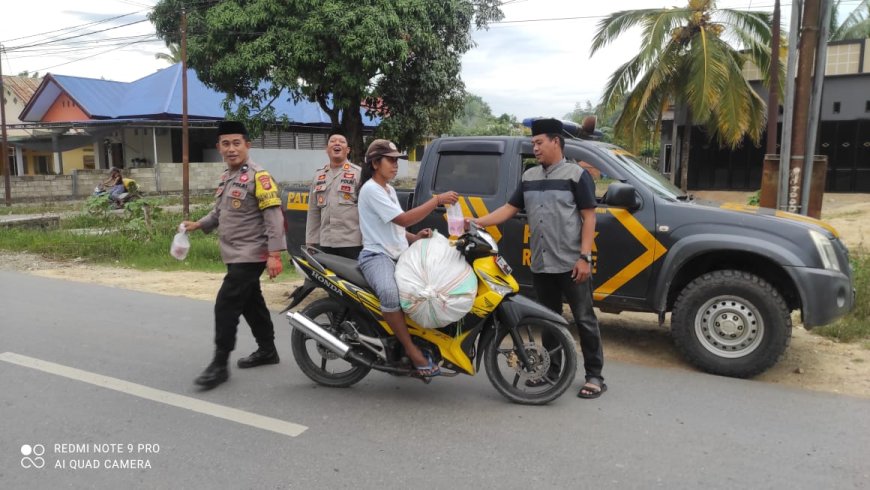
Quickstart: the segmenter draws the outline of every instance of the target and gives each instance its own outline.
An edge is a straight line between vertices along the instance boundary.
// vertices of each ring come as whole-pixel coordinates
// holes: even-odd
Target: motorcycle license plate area
[[[496,264],[499,268],[505,275],[509,275],[512,273],[512,269],[506,261],[502,256],[498,255],[495,260]]]

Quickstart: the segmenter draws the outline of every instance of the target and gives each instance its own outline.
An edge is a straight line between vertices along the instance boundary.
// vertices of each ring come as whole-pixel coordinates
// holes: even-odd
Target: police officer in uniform
[[[229,376],[227,365],[230,352],[234,349],[239,316],[244,316],[258,344],[258,349],[249,356],[238,360],[238,368],[245,368],[278,363],[279,358],[274,342],[274,327],[261,290],[260,277],[265,269],[271,279],[282,273],[281,253],[286,247],[278,188],[270,174],[247,157],[251,145],[245,126],[236,121],[224,121],[219,124],[217,147],[227,166],[215,193],[215,204],[213,210],[200,220],[182,222],[189,232],[200,228],[206,233],[219,229],[221,257],[228,269],[217,297],[215,307],[215,354],[212,362],[194,382],[202,388],[210,389],[226,381]]]
[[[356,260],[362,248],[362,242],[357,205],[357,190],[361,169],[347,160],[350,150],[345,136],[335,133],[330,135],[326,149],[329,159],[329,163],[316,171],[309,192],[309,206],[307,214],[305,243],[310,246],[315,246],[328,253],[342,256]]]

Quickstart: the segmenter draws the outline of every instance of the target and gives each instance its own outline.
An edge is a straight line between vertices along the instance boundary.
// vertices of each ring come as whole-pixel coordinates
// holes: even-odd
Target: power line
[[[66,62],[33,70],[34,72],[38,72],[61,66],[67,65],[73,63],[105,54],[109,52],[118,50],[136,44],[142,43],[147,41],[133,41],[117,47],[87,56]]]
[[[143,11],[137,11],[116,16],[84,24],[76,25],[45,32],[33,34],[16,38],[0,41],[0,43],[8,43],[13,41],[35,37],[43,36],[63,31],[70,31],[100,24],[142,12]]]
[[[19,49],[28,48],[50,44],[91,35],[137,24],[148,21],[146,18],[141,20],[132,22],[99,30],[59,39],[53,41],[39,42],[34,44],[11,47],[6,49],[11,52]]]

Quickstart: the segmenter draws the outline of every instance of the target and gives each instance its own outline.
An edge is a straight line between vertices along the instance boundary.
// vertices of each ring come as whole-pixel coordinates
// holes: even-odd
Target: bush
[[[855,304],[851,313],[833,324],[811,330],[813,332],[842,342],[865,341],[870,340],[870,253],[860,248],[852,259],[853,279],[856,290]],[[870,343],[864,342],[865,349],[870,347]]]

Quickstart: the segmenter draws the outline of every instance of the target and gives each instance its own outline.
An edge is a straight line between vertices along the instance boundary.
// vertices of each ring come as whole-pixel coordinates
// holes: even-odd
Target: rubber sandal
[[[600,397],[603,393],[607,391],[607,386],[604,382],[597,378],[592,378],[588,380],[580,390],[577,395],[579,398],[588,399],[594,399]],[[594,392],[594,389],[587,386],[586,385],[598,386],[598,390]],[[584,393],[584,390],[591,392],[589,393]]]
[[[416,375],[425,378],[440,376],[442,374],[440,368],[432,359],[428,354],[426,357],[428,364],[424,366],[414,366],[416,370]]]

